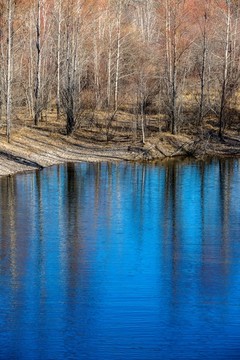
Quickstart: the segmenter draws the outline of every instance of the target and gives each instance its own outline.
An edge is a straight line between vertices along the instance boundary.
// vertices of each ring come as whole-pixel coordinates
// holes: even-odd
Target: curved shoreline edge
[[[225,142],[220,142],[216,137],[211,139],[202,139],[198,137],[182,135],[172,135],[168,133],[162,133],[156,136],[148,138],[144,145],[139,142],[130,140],[125,142],[117,141],[111,143],[92,141],[87,138],[74,136],[70,137],[44,130],[33,128],[25,128],[15,133],[10,144],[6,140],[2,135],[0,139],[0,177],[41,169],[53,165],[61,164],[69,162],[114,162],[125,161],[142,162],[161,161],[178,157],[193,158],[198,159],[222,157],[240,157],[240,137],[232,136],[226,136]]]

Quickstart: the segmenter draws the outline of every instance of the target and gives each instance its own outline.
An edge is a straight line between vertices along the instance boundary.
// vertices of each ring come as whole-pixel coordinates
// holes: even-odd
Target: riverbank
[[[106,142],[104,139],[96,137],[92,131],[81,130],[81,132],[69,137],[60,132],[51,131],[50,127],[43,126],[38,128],[32,127],[24,127],[14,131],[12,135],[12,139],[11,144],[7,143],[4,133],[0,134],[0,176],[10,175],[15,173],[28,171],[66,162],[77,162],[86,161],[90,162],[109,161],[142,161],[161,160],[178,156],[189,156],[197,158],[202,158],[206,156],[214,157],[231,156],[240,156],[240,136],[236,136],[236,133],[228,133],[225,138],[224,142],[220,142],[216,135],[212,134],[207,137],[201,137],[190,135],[174,135],[164,132],[153,135],[147,138],[144,145],[139,141],[128,138],[121,138]]]

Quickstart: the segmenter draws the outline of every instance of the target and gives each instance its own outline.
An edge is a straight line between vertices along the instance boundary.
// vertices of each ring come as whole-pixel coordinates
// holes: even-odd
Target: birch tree
[[[40,95],[41,79],[41,14],[42,0],[37,0],[36,23],[36,72],[35,77],[34,98],[34,123],[37,127],[38,126],[41,113]]]
[[[106,53],[105,44],[106,32],[107,22],[111,22],[110,18],[107,19],[105,9],[102,9],[99,7],[96,12],[96,18],[93,24],[93,58],[94,80],[95,106],[98,110],[102,107],[103,101],[105,97],[104,81],[105,75],[104,67],[102,66],[103,62],[107,62],[105,57]]]
[[[112,83],[112,62],[113,42],[113,24],[111,16],[111,14],[109,6],[108,5],[107,13],[106,13],[108,21],[107,30],[107,45],[108,43],[107,50],[107,97],[107,107],[109,110],[111,103]]]
[[[189,18],[188,10],[184,1],[178,0],[165,0],[165,12],[164,16],[165,20],[165,73],[164,77],[165,105],[169,120],[168,125],[168,129],[172,134],[176,134],[179,130],[182,120],[184,91],[185,92],[186,87],[186,80],[190,70],[191,63],[189,59],[190,51],[193,40],[189,32],[189,28],[188,24]]]
[[[8,27],[7,48],[7,84],[6,105],[6,133],[8,142],[10,142],[11,138],[11,129],[12,121],[11,117],[12,97],[12,71],[13,63],[12,65],[13,60],[12,55],[12,43],[13,31],[12,27],[13,19],[13,0],[8,0],[7,4],[8,20]]]
[[[230,31],[231,9],[231,2],[230,0],[226,0],[226,4],[227,8],[226,18],[225,47],[223,66],[223,74],[221,90],[220,115],[219,113],[219,136],[222,140],[225,124],[225,119],[224,114],[225,116],[226,99],[227,83],[228,79],[229,63],[229,58],[230,36]]]
[[[224,133],[225,128],[227,124],[228,116],[232,116],[231,111],[231,101],[235,94],[237,95],[239,90],[240,70],[240,64],[239,60],[240,56],[239,31],[240,31],[239,24],[239,11],[240,5],[238,0],[226,0],[225,23],[224,49],[223,64],[223,71],[221,87],[221,97],[219,119],[219,135],[220,139],[223,139]],[[228,115],[229,110],[230,114]]]
[[[87,10],[83,7],[85,2],[80,0],[76,1],[68,2],[65,17],[65,45],[64,52],[65,56],[63,60],[61,91],[61,104],[66,116],[66,131],[67,135],[71,135],[80,124],[81,110],[81,99],[82,91],[85,85],[85,80],[84,75],[86,74],[87,64],[87,53],[84,47],[85,41],[89,34],[88,32],[89,28],[88,24],[92,21],[86,16]]]
[[[200,80],[200,91],[199,108],[197,122],[197,126],[202,125],[203,118],[205,113],[205,97],[207,77],[207,59],[209,47],[209,28],[210,6],[210,0],[204,0],[204,5],[202,16],[199,16],[199,25],[201,36],[201,61],[199,74]]]
[[[0,61],[0,125],[2,121],[2,115],[3,97],[3,90],[2,92],[3,85],[3,70],[2,61],[3,43],[3,16],[4,6],[2,0],[0,3],[0,58],[1,56]]]
[[[237,79],[234,79],[234,72],[233,70],[235,66],[234,62],[234,58],[232,58],[233,48],[232,49],[234,43],[235,47],[234,51],[236,50],[236,46],[233,41],[233,3],[235,3],[231,0],[225,0],[225,8],[221,10],[222,14],[224,18],[225,27],[223,35],[224,38],[223,43],[223,49],[224,51],[223,56],[222,69],[221,86],[219,118],[219,130],[218,134],[220,139],[223,139],[226,122],[227,112],[226,114],[227,109],[228,101],[232,94],[232,91],[234,87],[234,83]],[[236,75],[239,76],[239,73]]]
[[[60,76],[61,52],[61,41],[62,33],[61,35],[62,25],[62,0],[57,0],[56,4],[57,10],[57,93],[56,97],[57,117],[58,121],[60,118],[60,101],[61,103],[60,96]]]
[[[116,62],[115,75],[114,94],[114,110],[116,111],[118,108],[118,99],[119,85],[120,71],[120,67],[121,47],[121,29],[123,5],[123,1],[121,0],[119,0],[117,7],[117,17],[116,26],[117,32],[116,51]]]
[[[135,4],[136,14],[137,34],[136,38],[138,42],[135,51],[137,54],[136,64],[137,92],[138,110],[140,113],[141,126],[142,142],[144,145],[146,134],[146,109],[148,104],[151,104],[152,99],[157,91],[158,86],[156,86],[157,77],[156,76],[157,65],[156,56],[153,52],[154,47],[151,45],[157,43],[158,39],[157,33],[156,10],[154,1],[150,0],[151,1],[144,1]]]

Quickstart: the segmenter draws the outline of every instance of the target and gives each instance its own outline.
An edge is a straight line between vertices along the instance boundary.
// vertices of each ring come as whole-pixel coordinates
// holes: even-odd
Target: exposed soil
[[[197,158],[201,158],[207,156],[240,156],[240,136],[235,133],[228,132],[222,142],[218,138],[215,134],[210,132],[201,137],[192,135],[173,135],[167,132],[155,133],[147,138],[144,146],[140,140],[133,140],[133,136],[127,135],[115,136],[112,140],[107,142],[105,137],[98,131],[82,129],[78,131],[72,136],[67,137],[63,132],[61,127],[43,124],[39,128],[28,126],[22,127],[18,130],[14,130],[10,144],[8,143],[4,134],[4,129],[0,134],[0,176],[8,175],[20,172],[24,172],[66,162],[77,162],[86,161],[90,162],[109,161],[143,161],[162,160],[168,158],[179,156],[189,156]]]

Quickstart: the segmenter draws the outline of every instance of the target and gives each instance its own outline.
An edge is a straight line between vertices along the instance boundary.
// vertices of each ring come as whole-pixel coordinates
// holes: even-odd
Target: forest
[[[153,132],[169,132],[173,134],[198,133],[204,135],[213,132],[223,141],[226,129],[231,129],[238,134],[240,114],[239,109],[240,43],[239,31],[240,27],[240,1],[235,0],[51,0],[0,0],[0,126],[10,143],[14,129],[28,125],[37,127],[50,121],[54,124],[62,124],[65,135],[70,135],[82,129],[97,129],[111,139],[115,131],[132,134],[144,143],[146,136]]]

